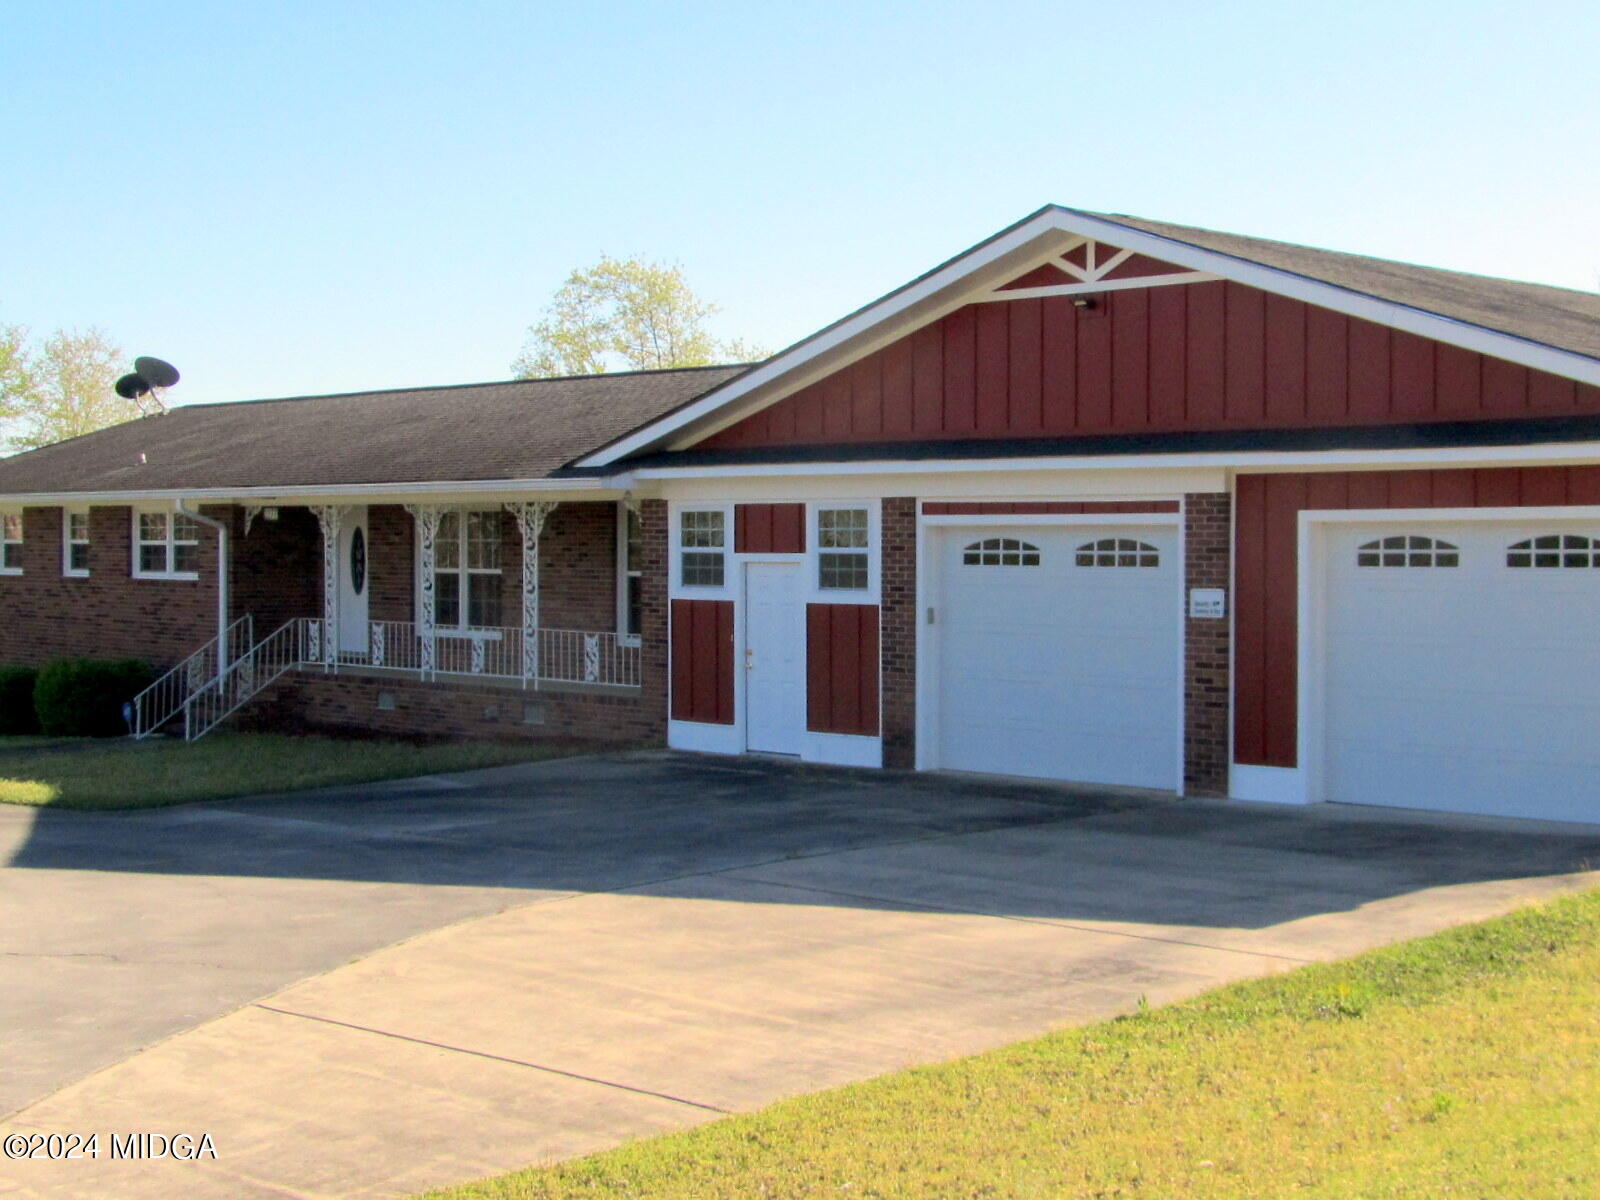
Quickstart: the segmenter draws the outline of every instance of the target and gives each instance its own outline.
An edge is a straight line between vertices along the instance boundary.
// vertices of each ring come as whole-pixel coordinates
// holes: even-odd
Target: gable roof
[[[1092,214],[1100,219],[1340,288],[1600,360],[1600,294],[1473,274],[1113,214]]]
[[[579,460],[579,467],[604,467],[634,455],[664,449],[681,450],[1017,276],[1087,237],[1189,269],[1238,281],[1333,310],[1600,386],[1600,296],[1556,287],[1491,278],[1119,215],[1105,215],[1051,204],[714,389]]]
[[[163,492],[238,488],[253,491],[361,484],[403,484],[542,479],[593,448],[674,408],[743,371],[742,366],[720,366],[181,406],[164,415],[141,418],[0,461],[0,496]]]

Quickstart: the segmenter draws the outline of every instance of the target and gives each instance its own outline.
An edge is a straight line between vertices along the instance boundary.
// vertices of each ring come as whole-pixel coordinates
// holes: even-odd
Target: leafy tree
[[[27,352],[27,329],[16,325],[0,325],[0,419],[14,418],[19,414],[21,404],[32,387]]]
[[[117,395],[113,389],[124,353],[98,328],[79,331],[56,330],[37,349],[29,348],[21,331],[14,327],[0,332],[0,416],[8,418],[12,428],[6,447],[13,451],[33,449],[140,416],[138,405]]]
[[[724,341],[713,337],[704,324],[719,308],[698,298],[686,282],[680,267],[630,258],[622,261],[605,255],[593,268],[574,270],[554,296],[541,321],[528,329],[528,340],[511,366],[518,378],[597,374],[618,369],[655,369],[743,361],[765,356],[764,352],[738,340]]]

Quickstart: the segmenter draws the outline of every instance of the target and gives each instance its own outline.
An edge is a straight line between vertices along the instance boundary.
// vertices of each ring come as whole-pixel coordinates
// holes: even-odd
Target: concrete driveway
[[[0,1183],[35,1195],[392,1196],[755,1108],[776,1098],[973,1051],[1130,1008],[1490,915],[1533,897],[1600,883],[1600,829],[1351,809],[1291,810],[953,777],[829,770],[758,761],[651,754],[569,760],[369,787],[123,816],[0,810],[0,1107],[15,1132],[111,1132],[211,1133],[216,1161],[0,1163]]]

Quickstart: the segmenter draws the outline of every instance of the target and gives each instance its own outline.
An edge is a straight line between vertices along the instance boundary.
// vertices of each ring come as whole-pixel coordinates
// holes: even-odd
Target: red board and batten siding
[[[1095,310],[1077,309],[1066,296],[970,304],[703,441],[705,448],[995,437],[1037,437],[1165,431],[1348,426],[1600,413],[1600,389],[1225,280],[1100,293]]]
[[[814,732],[878,736],[880,728],[879,707],[879,610],[877,605],[814,604],[807,605],[807,729]]]
[[[671,718],[675,720],[730,725],[734,723],[734,603],[723,600],[671,600]]]
[[[1289,767],[1297,766],[1297,586],[1298,514],[1303,510],[1518,507],[1600,504],[1600,466],[1242,475],[1236,481],[1235,648],[1234,758],[1241,764]]]
[[[805,506],[802,502],[781,504],[740,504],[735,506],[735,552],[740,553],[803,553],[805,549]]]

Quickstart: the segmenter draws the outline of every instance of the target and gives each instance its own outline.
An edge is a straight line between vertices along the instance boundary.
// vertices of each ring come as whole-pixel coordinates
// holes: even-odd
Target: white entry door
[[[339,539],[339,625],[338,647],[340,654],[364,654],[368,652],[368,571],[367,506],[354,506],[346,510],[341,521]]]
[[[937,763],[943,767],[967,771],[1168,789],[1178,787],[1181,726],[1179,696],[1180,580],[1176,530],[1169,526],[1081,526],[947,527],[940,537],[934,636],[937,658]]]
[[[804,667],[805,641],[803,574],[799,563],[750,563],[745,565],[745,641],[741,665],[744,674],[746,741],[747,750],[798,755],[802,749],[805,715]]]
[[[1366,804],[1589,822],[1600,821],[1600,552],[1600,521],[1401,521],[1331,527],[1323,537],[1321,570],[1323,774],[1318,799]]]

